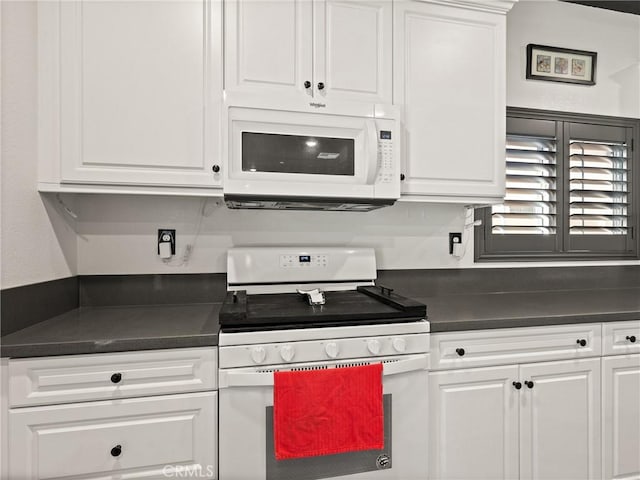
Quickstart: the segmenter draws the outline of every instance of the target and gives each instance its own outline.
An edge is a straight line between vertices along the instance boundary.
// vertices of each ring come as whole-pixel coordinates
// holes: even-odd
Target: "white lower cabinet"
[[[522,383],[520,403],[520,479],[543,480],[598,479],[600,474],[600,358],[521,365],[519,378]]]
[[[10,446],[9,479],[64,479],[68,478],[103,479],[163,478],[174,466],[182,471],[202,472],[200,478],[215,478],[216,468],[217,436],[216,432],[217,392],[187,394],[15,409],[10,412]]]
[[[602,410],[603,432],[603,478],[608,480],[619,479],[640,479],[640,353],[631,355],[611,356],[602,358]]]
[[[431,426],[431,478],[436,479],[563,479],[599,479],[600,461],[600,358],[588,359],[436,372],[430,375]]]
[[[3,423],[2,477],[14,480],[82,479],[119,480],[143,478],[202,478],[213,479],[217,477],[217,421],[218,401],[217,382],[217,349],[209,347],[20,359],[10,359],[1,364],[3,416]]]
[[[593,480],[601,477],[601,324],[523,328],[433,334],[431,340],[435,371],[430,373],[430,476],[431,480],[452,479]],[[639,415],[632,412],[627,415],[637,424]],[[625,461],[633,462],[635,452],[630,451]],[[633,389],[632,381],[629,377],[627,389]],[[632,411],[634,406],[625,404],[626,408]]]
[[[518,402],[520,394],[511,383],[518,378],[518,367],[514,365],[438,372],[430,374],[429,398],[431,408],[430,421],[430,475],[432,479],[484,479],[489,480],[518,478]]]

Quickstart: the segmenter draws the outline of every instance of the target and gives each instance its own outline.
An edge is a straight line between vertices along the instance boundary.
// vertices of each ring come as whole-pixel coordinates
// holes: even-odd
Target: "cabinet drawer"
[[[432,334],[431,339],[432,343],[433,361],[432,369],[436,370],[532,362],[536,361],[557,360],[599,356],[601,352],[601,324],[578,324],[576,325],[548,326],[444,333]]]
[[[635,321],[631,321],[603,323],[603,355],[610,355],[625,354],[640,353],[640,320]]]
[[[205,348],[160,350],[106,354],[98,354],[9,360],[9,402],[11,407],[41,405],[164,394],[213,390],[217,385],[217,348]]]
[[[214,478],[216,474],[217,448],[217,392],[198,393],[63,405],[14,409],[10,411],[9,479],[64,479],[68,478],[101,479],[165,478],[171,475],[162,475],[174,465],[202,473],[196,478]]]

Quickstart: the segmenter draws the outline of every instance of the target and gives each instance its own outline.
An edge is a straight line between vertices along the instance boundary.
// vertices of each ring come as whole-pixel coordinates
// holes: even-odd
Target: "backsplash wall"
[[[464,256],[459,260],[448,253],[448,232],[461,232],[471,212],[458,205],[446,205],[403,203],[367,213],[229,210],[217,199],[207,199],[201,221],[202,199],[103,195],[88,195],[77,200],[78,274],[191,273],[226,272],[226,250],[233,246],[303,245],[362,246],[375,248],[379,269],[488,268],[582,265],[640,264],[640,261],[626,262],[595,262],[473,263],[473,242],[468,227],[463,238],[466,245]],[[175,228],[177,232],[177,254],[168,265],[156,255],[157,228]],[[195,244],[187,264],[180,264],[187,244]],[[199,223],[201,232],[195,239]]]
[[[368,213],[229,210],[217,199],[209,199],[206,203],[200,226],[191,257],[186,265],[180,265],[185,246],[193,243],[200,219],[203,199],[181,198],[91,195],[77,201],[78,256],[79,274],[222,272],[226,271],[226,250],[232,246],[263,245],[337,245],[370,246],[376,249],[379,268],[387,269],[404,268],[453,268],[473,262],[472,242],[468,241],[466,254],[463,260],[457,260],[448,254],[448,232],[460,232],[464,222],[465,209],[460,206],[446,206],[401,204]],[[169,265],[163,263],[156,254],[157,228],[175,228],[177,232],[177,254]]]

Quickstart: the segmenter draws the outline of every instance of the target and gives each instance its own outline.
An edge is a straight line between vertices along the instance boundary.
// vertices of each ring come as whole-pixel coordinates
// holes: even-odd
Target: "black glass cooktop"
[[[426,318],[426,305],[394,293],[390,288],[375,286],[368,286],[349,291],[325,292],[325,305],[308,305],[307,296],[295,293],[247,295],[245,291],[228,292],[219,315],[219,319],[222,331],[227,332],[323,327],[330,326],[345,326],[417,321]]]

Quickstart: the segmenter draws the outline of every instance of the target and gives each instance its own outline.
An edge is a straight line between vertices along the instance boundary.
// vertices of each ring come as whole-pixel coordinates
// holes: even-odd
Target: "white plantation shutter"
[[[555,138],[543,138],[531,136],[508,135],[506,143],[506,194],[504,204],[492,206],[492,234],[512,234],[547,235],[556,233],[556,198],[557,164],[556,155],[557,143]]]
[[[484,221],[476,236],[476,260],[521,260],[581,258],[638,258],[638,242],[635,231],[640,205],[640,177],[637,154],[634,150],[634,138],[640,137],[640,121],[636,120],[578,114],[566,114],[508,107],[506,149],[506,191],[504,203],[478,211],[477,216]]]
[[[626,235],[628,232],[630,207],[629,209],[630,192],[629,149],[626,143],[610,143],[570,140],[570,162],[569,167],[570,217],[569,234]]]
[[[565,250],[569,252],[596,252],[613,255],[633,254],[637,249],[637,241],[634,237],[634,226],[637,220],[637,205],[640,198],[633,189],[636,184],[633,180],[635,170],[633,146],[634,127],[626,125],[615,125],[600,123],[565,122],[564,133],[567,145],[566,150],[565,170],[567,179],[565,199],[568,209],[565,243]]]

